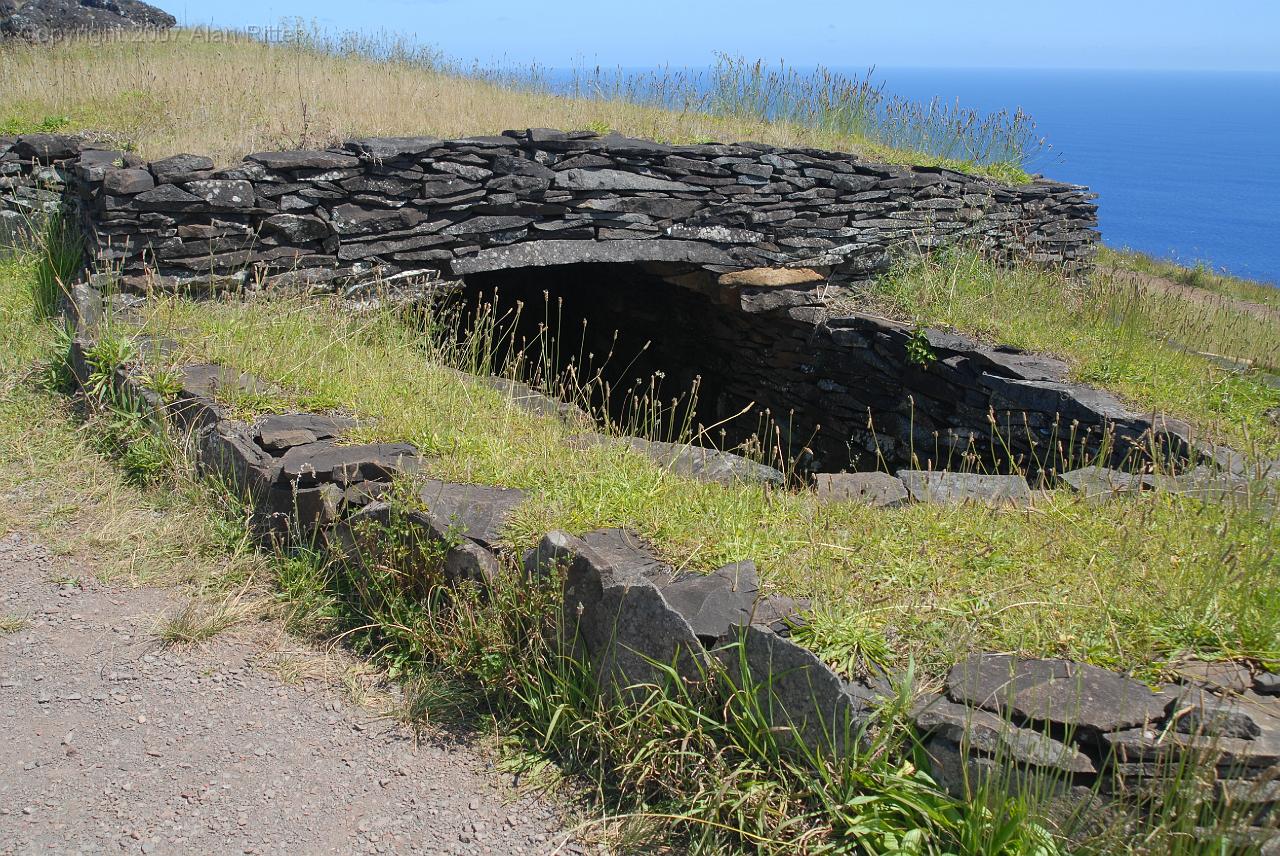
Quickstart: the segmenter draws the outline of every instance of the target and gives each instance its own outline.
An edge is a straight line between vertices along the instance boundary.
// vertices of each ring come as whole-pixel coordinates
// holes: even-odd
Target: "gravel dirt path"
[[[538,854],[587,852],[567,839],[560,813],[548,802],[513,794],[476,746],[442,737],[415,738],[408,728],[351,703],[340,682],[332,677],[295,684],[260,666],[270,643],[256,630],[226,634],[200,646],[165,650],[151,634],[160,615],[180,609],[186,601],[176,589],[115,588],[94,582],[90,570],[51,554],[23,532],[0,537],[0,621],[0,705],[0,854],[52,853],[353,853]]]

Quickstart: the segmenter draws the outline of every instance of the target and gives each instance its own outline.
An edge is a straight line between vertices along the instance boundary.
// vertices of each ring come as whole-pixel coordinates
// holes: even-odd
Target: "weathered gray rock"
[[[306,169],[333,170],[360,166],[360,160],[352,155],[324,151],[308,150],[296,150],[294,151],[253,153],[247,156],[246,160],[258,163],[272,170],[294,171]]]
[[[293,447],[339,437],[356,425],[355,420],[349,418],[302,413],[266,416],[255,426],[255,438],[262,447],[274,453],[281,453]]]
[[[593,263],[672,262],[718,265],[733,264],[733,258],[717,247],[695,242],[666,240],[561,241],[557,240],[542,240],[488,249],[458,259],[452,263],[452,272],[458,276],[514,268]]]
[[[199,435],[197,449],[197,460],[202,472],[211,477],[221,480],[230,487],[256,501],[264,501],[270,488],[276,480],[280,471],[280,464],[253,441],[248,426],[228,421],[222,421],[203,430]]]
[[[320,240],[331,234],[328,225],[318,217],[305,215],[277,214],[263,220],[263,229],[266,234],[278,235],[289,241],[302,242]]]
[[[910,494],[902,480],[886,473],[878,472],[860,472],[858,473],[818,474],[815,478],[815,487],[818,498],[825,501],[851,501],[877,507],[891,507],[901,505],[908,501]]]
[[[213,171],[214,163],[211,158],[190,154],[178,154],[150,163],[150,170],[158,184],[175,184],[205,178]]]
[[[1248,478],[1219,470],[1213,467],[1201,465],[1185,473],[1174,476],[1159,474],[1152,477],[1152,483],[1159,490],[1193,498],[1208,502],[1248,501],[1250,494],[1250,484]]]
[[[1090,733],[1111,732],[1162,721],[1171,698],[1153,692],[1141,683],[1090,665],[1058,660],[1020,660],[1009,655],[979,654],[970,657],[953,667],[947,678],[947,694],[955,702],[1040,723],[1048,723]]]
[[[658,558],[651,544],[642,536],[631,530],[623,528],[605,528],[590,531],[580,538],[593,552],[627,576],[636,576],[646,578],[661,586],[673,581],[676,576],[675,568]]]
[[[555,186],[575,190],[624,191],[704,192],[705,188],[666,179],[653,177],[620,170],[604,169],[568,169],[556,174],[554,181]]]
[[[6,8],[0,6],[0,36],[36,41],[44,41],[71,34],[121,30],[137,30],[141,29],[164,30],[174,27],[177,22],[173,16],[162,10],[138,0],[27,0],[15,3],[10,0]]]
[[[756,568],[753,562],[742,562],[725,566],[705,575],[693,575],[662,586],[661,590],[669,605],[685,618],[698,638],[710,646],[731,628],[752,623],[756,603],[760,596],[759,582]]]
[[[467,376],[472,379],[505,395],[517,407],[524,411],[538,415],[555,417],[567,425],[584,428],[593,424],[590,415],[576,405],[542,394],[526,384],[504,378],[490,377]]]
[[[1249,704],[1240,700],[1223,698],[1198,688],[1187,688],[1176,694],[1170,712],[1174,729],[1180,733],[1251,740],[1260,736],[1262,732],[1261,722],[1266,714],[1251,709]]]
[[[13,146],[13,153],[18,157],[25,160],[33,159],[42,163],[66,160],[76,157],[80,152],[82,147],[78,138],[72,136],[51,134],[31,134],[20,136]]]
[[[1088,500],[1094,500],[1111,498],[1123,494],[1130,494],[1144,489],[1147,485],[1147,476],[1136,475],[1113,469],[1091,465],[1059,475],[1059,481]]]
[[[101,292],[84,282],[75,282],[66,298],[63,310],[63,317],[74,329],[83,332],[90,332],[97,329],[104,319],[104,308]]]
[[[186,365],[181,368],[183,393],[190,396],[202,396],[210,398],[216,398],[221,395],[269,395],[279,391],[277,387],[249,374],[216,364],[205,363]]]
[[[151,173],[146,169],[133,169],[110,169],[105,171],[103,179],[103,188],[105,192],[115,195],[133,195],[155,188],[155,181]]]
[[[1019,727],[994,714],[954,703],[941,696],[923,701],[912,711],[916,726],[923,735],[936,735],[956,744],[963,751],[972,751],[1001,761],[1055,770],[1069,774],[1096,773],[1096,767],[1089,757],[1074,747],[1063,743],[1036,730]]]
[[[527,577],[534,578],[558,574],[566,572],[574,554],[575,547],[583,542],[563,531],[553,531],[544,535],[536,546],[526,551],[522,558],[522,568]]]
[[[441,141],[437,138],[428,136],[419,137],[392,137],[355,139],[347,142],[344,147],[355,153],[377,161],[391,160],[402,157],[422,155],[439,145]]]
[[[1151,778],[1168,776],[1187,760],[1217,767],[1220,775],[1230,778],[1241,773],[1280,765],[1280,730],[1266,729],[1256,738],[1247,740],[1226,736],[1187,734],[1175,729],[1132,728],[1102,735],[1103,746],[1115,756],[1120,774]]]
[[[188,431],[193,431],[212,426],[227,417],[226,408],[219,402],[242,395],[256,396],[278,392],[277,388],[249,374],[215,364],[194,364],[181,367],[182,384],[174,399],[166,404],[166,411],[172,422]]]
[[[726,677],[734,686],[751,694],[760,713],[774,724],[774,732],[782,744],[797,740],[815,752],[841,754],[861,741],[864,727],[871,712],[863,701],[813,653],[765,628],[748,625],[733,630],[720,640],[716,653]]]
[[[201,198],[175,185],[169,184],[162,184],[150,190],[139,193],[132,198],[132,204],[142,211],[189,211],[197,209],[205,203]]]
[[[416,471],[418,464],[418,452],[412,445],[403,443],[379,443],[364,445],[340,446],[328,441],[290,448],[280,460],[282,478],[307,486],[322,482],[331,482],[344,486],[361,481],[388,481],[403,473]]]
[[[332,209],[330,220],[331,227],[340,235],[345,237],[386,232],[413,226],[422,219],[422,215],[401,209],[366,208],[351,204],[344,204]]]
[[[637,437],[610,437],[598,434],[583,434],[570,437],[570,443],[578,448],[615,444],[624,445],[678,474],[702,481],[731,485],[746,483],[764,483],[785,486],[785,477],[780,471],[731,453],[703,447],[649,440]]]
[[[521,490],[480,485],[450,483],[431,479],[422,480],[417,494],[427,511],[449,531],[470,539],[491,550],[501,547],[508,519],[513,511],[527,499],[527,494]]]
[[[1215,691],[1223,691],[1234,694],[1243,693],[1252,686],[1253,678],[1249,669],[1242,664],[1228,661],[1220,662],[1209,662],[1198,660],[1184,660],[1170,665],[1169,670],[1182,682],[1203,686]]]
[[[210,207],[216,209],[238,209],[253,207],[255,200],[254,188],[251,182],[242,180],[215,180],[209,179],[190,181],[182,185],[183,189],[199,198]]]
[[[898,475],[914,501],[950,505],[972,503],[995,506],[1025,506],[1031,503],[1032,496],[1026,480],[1021,476],[987,475],[961,472],[939,471],[899,470]]]
[[[570,546],[572,554],[564,586],[563,617],[564,631],[578,660],[590,664],[601,690],[609,694],[645,693],[648,687],[665,685],[672,677],[686,681],[702,681],[706,676],[707,654],[686,620],[667,603],[660,590],[634,566],[616,565],[582,542]]]

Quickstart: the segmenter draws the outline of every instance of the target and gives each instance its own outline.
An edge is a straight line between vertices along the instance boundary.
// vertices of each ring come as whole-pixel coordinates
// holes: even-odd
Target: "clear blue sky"
[[[267,26],[292,16],[335,30],[395,31],[436,46],[455,59],[563,66],[596,63],[612,66],[705,65],[716,50],[803,65],[823,64],[836,67],[899,66],[1213,69],[1280,70],[1280,0],[937,0],[912,0],[902,3],[855,0],[451,0],[221,0],[151,0],[188,24],[233,27]]]

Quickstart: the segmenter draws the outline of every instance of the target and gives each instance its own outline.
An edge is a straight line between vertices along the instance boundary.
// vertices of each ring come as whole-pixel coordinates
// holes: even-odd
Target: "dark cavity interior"
[[[464,338],[492,336],[493,346],[476,349],[494,356],[493,363],[472,365],[473,371],[517,377],[554,396],[585,406],[599,419],[609,419],[625,432],[651,439],[689,441],[739,453],[796,474],[905,468],[1039,470],[1038,450],[1055,448],[1057,426],[1048,415],[1029,422],[1021,415],[990,411],[991,394],[982,384],[982,364],[965,358],[919,357],[912,333],[865,316],[830,317],[809,292],[775,289],[737,289],[719,285],[714,274],[686,266],[649,263],[529,267],[468,276],[453,302]]]
[[[736,292],[716,285],[712,274],[670,266],[585,264],[510,270],[468,276],[454,307],[463,312],[461,328],[474,336],[476,327],[495,330],[494,363],[476,368],[506,375],[515,360],[520,378],[560,398],[586,405],[597,418],[606,416],[625,432],[662,440],[686,440],[744,454],[802,476],[805,472],[871,469],[904,463],[898,418],[886,412],[888,433],[867,429],[867,411],[861,402],[841,415],[837,390],[813,372],[814,321],[748,313],[740,309]],[[884,390],[868,390],[867,400],[883,400]]]

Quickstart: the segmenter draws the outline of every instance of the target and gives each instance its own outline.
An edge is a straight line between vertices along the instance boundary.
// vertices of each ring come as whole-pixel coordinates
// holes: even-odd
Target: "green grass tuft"
[[[1207,438],[1222,439],[1263,460],[1280,456],[1280,424],[1268,412],[1280,406],[1280,325],[1272,318],[1217,304],[1208,304],[1174,293],[1142,288],[1103,269],[1087,280],[1073,279],[1043,268],[999,266],[972,252],[950,251],[903,263],[898,271],[876,283],[869,295],[888,313],[924,324],[949,326],[996,343],[1059,356],[1068,361],[1074,379],[1115,391],[1141,413],[1162,412],[1188,420]]]
[[[27,628],[30,624],[30,618],[24,615],[0,615],[0,637],[11,635]]]

